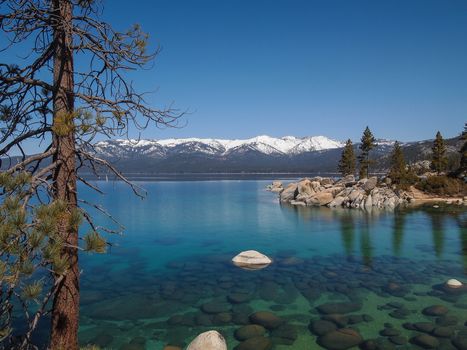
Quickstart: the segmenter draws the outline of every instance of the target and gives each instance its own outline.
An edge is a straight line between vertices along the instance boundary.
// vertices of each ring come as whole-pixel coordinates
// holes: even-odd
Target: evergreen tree
[[[359,157],[360,169],[359,174],[360,178],[368,178],[369,174],[369,168],[371,164],[370,155],[370,151],[374,148],[375,144],[375,139],[373,135],[368,126],[367,126],[363,134],[361,139],[361,143],[359,147],[361,152]]]
[[[342,152],[341,160],[339,162],[338,167],[339,171],[342,175],[343,176],[351,175],[355,174],[356,164],[356,159],[353,147],[352,140],[348,139],[344,148]]]
[[[461,158],[460,159],[460,165],[458,173],[462,174],[463,173],[467,172],[467,123],[465,123],[463,132],[461,138],[464,142],[461,148],[460,153]]]
[[[405,177],[407,172],[406,168],[406,164],[403,152],[399,142],[395,141],[394,148],[391,155],[391,161],[390,170],[388,174],[389,178],[396,184],[400,184]]]
[[[145,94],[136,90],[128,72],[145,67],[157,54],[146,51],[147,37],[138,24],[120,33],[102,19],[102,2],[91,0],[33,0],[11,1],[0,0],[0,51],[7,51],[16,46],[22,51],[29,45],[29,55],[6,55],[0,62],[0,175],[0,349],[35,349],[32,335],[42,315],[50,315],[50,349],[78,350],[79,291],[80,269],[78,263],[78,250],[104,252],[107,244],[102,234],[113,231],[97,225],[90,214],[96,206],[80,199],[79,182],[100,192],[98,188],[79,176],[78,169],[87,168],[95,172],[105,170],[136,188],[106,160],[97,157],[92,147],[96,137],[118,135],[127,136],[129,127],[143,128],[149,124],[172,125],[180,115],[172,109],[156,109],[145,102]],[[33,143],[40,139],[45,150],[32,156],[24,154],[24,144]],[[90,233],[81,235],[78,229],[82,219],[92,228]],[[21,151],[18,161],[1,162],[16,155]],[[12,331],[13,314],[16,328]],[[11,63],[5,62],[9,58],[16,58]],[[77,57],[80,64],[73,64]]]
[[[432,147],[432,155],[431,168],[439,174],[447,169],[448,160],[446,156],[446,146],[443,138],[440,132],[438,131]]]

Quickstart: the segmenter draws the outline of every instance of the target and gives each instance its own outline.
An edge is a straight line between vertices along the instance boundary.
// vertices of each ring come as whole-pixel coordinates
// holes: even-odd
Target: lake
[[[364,340],[372,339],[384,349],[399,348],[410,349],[419,347],[406,341],[429,332],[442,348],[449,349],[467,338],[464,324],[467,320],[467,294],[447,290],[441,285],[451,277],[466,281],[467,263],[467,214],[464,208],[445,208],[405,209],[392,212],[381,210],[370,211],[318,208],[302,208],[280,205],[276,195],[265,190],[269,180],[229,181],[172,181],[138,183],[149,192],[144,200],[134,196],[127,186],[119,182],[98,183],[107,195],[98,197],[88,190],[83,190],[84,196],[107,208],[126,228],[124,235],[111,237],[112,247],[106,255],[82,254],[80,262],[82,267],[80,339],[81,344],[93,343],[108,349],[161,349],[166,345],[186,346],[197,334],[210,329],[219,330],[225,337],[231,350],[240,343],[234,336],[235,331],[249,323],[251,313],[268,310],[267,315],[280,320],[280,326],[270,326],[262,340],[267,349],[271,341],[275,349],[318,349],[317,339],[323,327],[354,328]],[[255,249],[271,257],[274,263],[262,270],[249,271],[233,266],[229,260],[241,251]],[[321,336],[319,343],[329,347],[349,340]],[[260,349],[260,344],[253,347],[243,344],[239,349]],[[420,336],[414,342],[427,340]]]

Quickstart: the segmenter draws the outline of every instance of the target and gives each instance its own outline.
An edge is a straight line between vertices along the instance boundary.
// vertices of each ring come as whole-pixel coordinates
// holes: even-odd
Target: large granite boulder
[[[242,268],[251,269],[260,269],[268,266],[272,261],[270,258],[263,254],[254,250],[247,250],[249,251],[244,251],[240,253],[231,260],[237,266]]]
[[[343,197],[339,196],[335,198],[327,205],[332,208],[337,207],[338,207],[342,206],[347,197]]]
[[[295,199],[295,198],[298,194],[298,187],[297,183],[292,183],[288,185],[287,186],[280,194],[280,201],[283,202],[290,202],[290,201]]]
[[[307,199],[306,203],[310,206],[323,206],[329,204],[334,199],[332,193],[328,192],[320,192]]]
[[[188,346],[186,350],[227,350],[227,345],[225,340],[223,336],[219,332],[215,331],[208,331],[198,335]]]
[[[315,192],[315,190],[313,188],[312,181],[308,179],[304,179],[300,181],[299,181],[297,186],[298,194],[302,196],[308,197],[314,194]]]
[[[376,187],[378,179],[376,178],[378,177],[370,177],[362,186],[363,189],[368,192],[372,190]]]

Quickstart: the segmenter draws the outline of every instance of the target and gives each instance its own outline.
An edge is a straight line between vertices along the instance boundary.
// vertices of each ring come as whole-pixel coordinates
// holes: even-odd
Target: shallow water
[[[271,311],[284,322],[281,326],[265,333],[276,349],[318,349],[317,336],[309,330],[310,321],[327,318],[315,308],[321,304],[342,302],[356,304],[356,310],[347,313],[339,327],[353,327],[366,339],[376,339],[381,348],[395,348],[395,344],[379,332],[389,327],[396,329],[403,341],[424,333],[409,329],[406,323],[429,322],[436,326],[436,317],[423,315],[422,310],[430,305],[445,305],[448,309],[448,315],[457,317],[455,324],[449,326],[453,333],[438,339],[441,348],[454,349],[452,341],[467,334],[464,324],[467,320],[467,294],[450,294],[435,287],[451,277],[466,281],[467,263],[467,245],[466,210],[457,208],[366,212],[355,210],[297,208],[278,204],[277,196],[264,190],[269,181],[195,181],[187,182],[140,183],[149,192],[145,201],[135,197],[125,185],[120,183],[99,183],[107,195],[97,200],[126,226],[125,235],[112,237],[113,246],[107,255],[82,254],[82,287],[80,341],[83,345],[91,343],[110,349],[162,349],[166,344],[185,346],[198,334],[209,329],[219,330],[226,337],[230,350],[239,344],[234,335],[235,330],[250,322],[249,315],[256,311]],[[230,261],[238,252],[250,249],[258,250],[273,258],[273,264],[261,271],[246,271],[233,266]],[[404,349],[419,347],[409,343],[396,348]]]

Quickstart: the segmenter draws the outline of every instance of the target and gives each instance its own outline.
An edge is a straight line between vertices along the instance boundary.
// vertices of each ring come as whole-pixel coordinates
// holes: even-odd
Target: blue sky
[[[365,126],[369,125],[376,137],[396,139],[404,141],[432,138],[438,129],[446,137],[455,136],[462,130],[467,114],[467,0],[178,0],[140,0],[132,2],[121,0],[104,1],[104,18],[121,30],[139,22],[149,34],[152,45],[160,44],[162,49],[153,69],[134,74],[135,84],[141,90],[158,90],[148,101],[155,106],[163,106],[173,102],[179,109],[192,111],[185,119],[187,125],[180,129],[148,129],[141,136],[147,138],[192,137],[245,138],[263,134],[274,136],[326,135],[332,138],[358,140]]]

